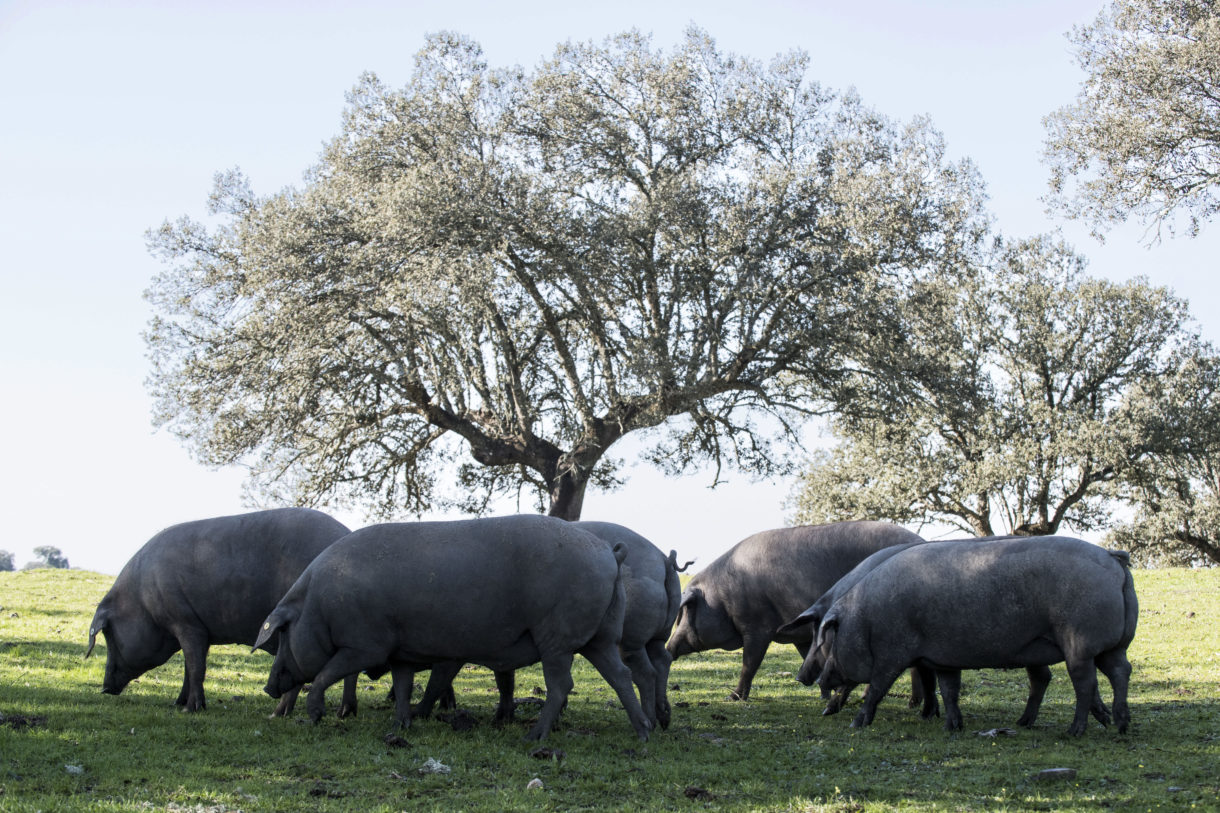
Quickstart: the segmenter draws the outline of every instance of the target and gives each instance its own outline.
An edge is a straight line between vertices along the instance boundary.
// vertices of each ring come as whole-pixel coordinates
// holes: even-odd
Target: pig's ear
[[[88,647],[86,652],[83,658],[89,658],[95,646],[97,634],[101,632],[105,629],[109,622],[109,614],[105,609],[99,607],[91,623],[89,632]]]
[[[778,628],[777,632],[787,634],[795,631],[801,627],[810,624],[818,624],[818,610],[811,606],[795,618]]]
[[[287,612],[277,608],[264,622],[252,647],[252,653],[264,645],[278,632],[292,620]]]
[[[702,591],[697,587],[693,587],[688,589],[681,599],[680,607],[685,607],[695,601],[703,598]]]
[[[837,613],[833,608],[823,619],[819,627],[816,641],[814,649],[820,649],[824,646],[829,648],[833,646],[836,631],[839,624],[839,618]]]

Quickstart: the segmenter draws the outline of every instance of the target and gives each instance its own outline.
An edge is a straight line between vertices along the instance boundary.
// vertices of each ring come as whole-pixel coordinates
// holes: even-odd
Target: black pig
[[[350,530],[324,513],[305,508],[284,508],[188,522],[172,526],[153,536],[128,562],[98,606],[90,628],[87,656],[92,652],[99,632],[105,637],[107,653],[103,693],[119,695],[131,680],[166,662],[179,648],[184,652],[185,676],[176,704],[192,712],[206,707],[203,685],[208,648],[213,644],[253,644],[263,620],[314,557]],[[341,715],[356,712],[354,675],[346,685]],[[296,696],[295,692],[281,701],[275,714],[289,713]]]

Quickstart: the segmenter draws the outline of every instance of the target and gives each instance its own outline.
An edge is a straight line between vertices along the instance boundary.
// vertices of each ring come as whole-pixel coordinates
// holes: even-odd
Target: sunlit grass
[[[1094,724],[1082,738],[1066,737],[1074,697],[1064,669],[1058,666],[1035,728],[982,737],[975,732],[1013,727],[1028,691],[1024,671],[981,671],[963,675],[964,733],[948,734],[907,707],[905,679],[881,705],[874,725],[861,731],[848,728],[854,708],[823,718],[818,693],[792,680],[800,662],[793,647],[772,647],[746,704],[726,700],[740,668],[740,653],[705,653],[678,660],[671,675],[674,724],[645,743],[638,742],[612,691],[581,658],[575,664],[576,689],[558,729],[542,744],[563,754],[532,758],[536,744],[522,740],[534,710],[522,705],[515,724],[500,729],[489,724],[496,700],[493,676],[484,668],[466,668],[455,683],[460,705],[478,721],[471,731],[456,731],[442,720],[419,720],[407,731],[394,732],[386,682],[362,681],[358,717],[310,724],[301,705],[293,719],[267,719],[275,703],[262,692],[270,657],[241,647],[217,647],[209,660],[207,711],[189,716],[172,707],[182,682],[181,656],[136,681],[118,698],[100,694],[104,649],[82,661],[92,610],[113,579],[72,570],[0,573],[0,714],[46,720],[20,729],[0,723],[0,810],[241,810],[589,810],[690,809],[801,811],[962,810],[1215,809],[1220,791],[1215,765],[1220,763],[1220,571],[1137,571],[1142,614],[1133,648],[1132,729],[1125,737]],[[529,696],[544,683],[537,667],[518,673],[517,697]],[[1072,780],[1040,781],[1038,771],[1067,767],[1078,771]],[[448,774],[419,773],[429,758],[451,767]],[[410,746],[387,745],[387,733],[398,733]],[[526,789],[536,777],[543,788]]]

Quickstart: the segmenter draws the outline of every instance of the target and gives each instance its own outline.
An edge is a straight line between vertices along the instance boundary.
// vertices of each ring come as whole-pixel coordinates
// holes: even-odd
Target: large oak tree
[[[1174,451],[1179,440],[1169,428],[1159,432],[1138,394],[1177,369],[1177,352],[1191,343],[1185,302],[1139,278],[1122,284],[1085,275],[1083,259],[1065,245],[1045,237],[998,244],[981,263],[977,273],[925,279],[889,316],[896,340],[876,343],[845,393],[851,396],[831,425],[836,445],[818,455],[794,497],[799,522],[863,518],[950,525],[980,536],[998,533],[1042,535],[1058,533],[1065,525],[1079,533],[1113,525],[1112,489],[1119,478],[1147,466],[1153,453]],[[1208,414],[1194,410],[1193,421],[1212,420]]]
[[[560,517],[579,518],[586,487],[616,483],[611,447],[629,433],[649,430],[644,455],[671,470],[709,462],[763,473],[784,467],[797,424],[840,377],[857,336],[876,331],[870,314],[976,237],[981,194],[971,166],[946,162],[941,141],[923,120],[899,128],[850,95],[837,95],[808,80],[803,54],[779,56],[767,66],[719,52],[707,36],[693,29],[671,53],[658,52],[646,37],[630,32],[601,44],[566,44],[535,70],[489,68],[476,44],[452,34],[430,37],[406,86],[396,91],[367,75],[350,94],[342,127],[300,186],[258,197],[238,171],[218,175],[209,226],[184,218],[150,234],[167,267],[147,292],[156,314],[147,333],[158,418],[206,462],[250,465],[257,492],[302,502],[357,503],[386,514],[454,506],[478,512],[494,496],[536,487],[541,507]]]

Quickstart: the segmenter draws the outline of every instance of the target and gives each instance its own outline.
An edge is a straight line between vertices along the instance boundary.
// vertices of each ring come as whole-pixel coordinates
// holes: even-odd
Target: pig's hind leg
[[[1096,673],[1096,666],[1092,658],[1069,655],[1066,660],[1067,669],[1075,691],[1076,701],[1073,720],[1068,730],[1068,735],[1077,736],[1085,733],[1090,712],[1098,692]],[[1116,692],[1116,714],[1118,700]]]
[[[1109,680],[1114,691],[1113,704],[1113,714],[1119,733],[1126,733],[1130,720],[1130,715],[1127,698],[1131,667],[1124,650],[1112,649],[1099,655],[1095,660],[1097,666]],[[1101,703],[1099,695],[1094,702]]]
[[[964,726],[959,705],[961,678],[961,671],[954,669],[937,669],[935,673],[945,711],[945,718],[944,727],[946,731],[954,731],[959,730]]]
[[[547,695],[539,715],[539,719],[526,735],[528,740],[541,740],[552,730],[574,685],[571,673],[571,668],[574,657],[571,653],[560,652],[545,656],[541,659]]]
[[[651,725],[656,726],[658,722],[657,674],[646,650],[642,647],[627,649],[621,651],[623,661],[630,671],[632,680],[638,688],[640,704]]]
[[[631,672],[623,662],[619,654],[617,645],[599,635],[579,651],[581,655],[590,661],[606,681],[616,692],[640,740],[647,741],[652,724],[644,712],[632,686]]]
[[[655,639],[646,644],[646,651],[652,665],[655,676],[656,715],[659,725],[663,728],[668,728],[671,718],[671,707],[667,697],[668,678],[672,659],[665,647],[665,639]]]

